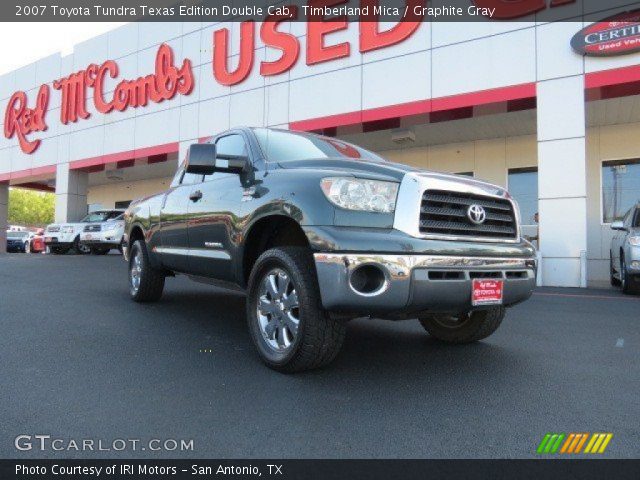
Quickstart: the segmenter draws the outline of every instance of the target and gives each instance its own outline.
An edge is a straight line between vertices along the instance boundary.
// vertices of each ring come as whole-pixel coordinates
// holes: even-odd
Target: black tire
[[[621,286],[621,281],[614,276],[615,272],[615,270],[613,264],[613,255],[611,252],[610,257],[610,282],[612,286],[617,287]]]
[[[475,342],[486,338],[495,332],[500,325],[507,310],[501,306],[485,310],[478,310],[460,316],[440,315],[434,315],[420,319],[420,323],[430,335],[439,340],[448,343],[463,344]]]
[[[109,248],[101,247],[91,247],[91,249],[90,250],[92,255],[106,255],[110,250]]]
[[[283,247],[271,249],[263,253],[256,261],[251,272],[248,284],[247,307],[247,320],[252,339],[263,362],[272,369],[282,372],[291,373],[323,367],[331,362],[339,352],[344,341],[346,329],[345,322],[333,319],[322,309],[315,267],[310,251],[301,247]],[[276,270],[284,272],[297,295],[297,305],[295,309],[298,315],[297,331],[289,346],[280,351],[271,346],[261,327],[258,310],[261,292],[269,275]]]
[[[631,295],[640,294],[640,277],[629,274],[629,273],[626,267],[626,262],[624,256],[625,255],[621,255],[621,260],[620,272],[621,284],[623,293]]]
[[[136,240],[132,246],[128,270],[129,274],[130,292],[131,298],[137,302],[154,302],[160,299],[163,292],[165,281],[165,275],[163,271],[153,268],[150,263],[145,243],[141,240]],[[135,264],[139,274],[139,282],[136,287],[132,270]],[[139,258],[139,265],[136,263]]]
[[[23,246],[23,252],[28,254],[31,253],[31,242],[30,240],[26,242],[25,242]]]
[[[90,248],[80,243],[80,242],[79,234],[75,239],[73,243],[73,247],[72,248],[75,254],[82,255],[89,254],[91,250],[90,249]]]
[[[67,247],[59,247],[54,246],[50,247],[50,252],[55,255],[61,255],[66,254],[69,250],[69,248]]]

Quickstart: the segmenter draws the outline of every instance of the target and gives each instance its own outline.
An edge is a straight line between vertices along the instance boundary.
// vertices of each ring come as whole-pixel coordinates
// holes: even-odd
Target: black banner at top
[[[139,21],[162,22],[190,21],[213,22],[275,19],[301,22],[328,21],[334,18],[351,21],[418,21],[441,22],[536,21],[596,21],[610,13],[607,2],[584,2],[580,0],[118,0],[114,1],[90,0],[3,0],[0,4],[0,22],[74,22]],[[640,2],[629,2],[627,9],[638,8]]]

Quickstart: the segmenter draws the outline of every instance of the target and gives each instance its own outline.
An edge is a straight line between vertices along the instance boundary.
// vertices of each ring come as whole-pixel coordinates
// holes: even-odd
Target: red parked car
[[[30,232],[29,241],[26,246],[26,250],[25,253],[40,253],[44,252],[46,248],[44,240],[44,228],[39,228],[34,231]]]

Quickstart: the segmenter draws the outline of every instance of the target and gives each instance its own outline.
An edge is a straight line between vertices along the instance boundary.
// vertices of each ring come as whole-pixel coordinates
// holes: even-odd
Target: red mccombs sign
[[[627,54],[640,51],[640,10],[622,13],[585,27],[572,38],[571,45],[574,50],[581,54],[591,56],[611,56]]]
[[[105,82],[120,76],[117,61],[109,60],[101,64],[91,64],[86,68],[53,82],[53,88],[62,93],[60,120],[63,125],[91,117],[86,103],[91,96],[96,111],[106,115],[114,110],[122,111],[172,99],[177,95],[189,95],[193,90],[195,82],[190,59],[184,59],[180,67],[175,66],[173,51],[164,43],[158,48],[154,72],[144,77],[120,81],[112,94],[105,93]],[[278,27],[282,22],[298,18],[299,10],[291,5],[285,14],[268,16],[259,26],[253,21],[241,22],[240,54],[237,67],[231,71],[228,64],[230,31],[226,28],[217,29],[213,34],[212,74],[216,81],[224,85],[238,84],[247,78],[254,67],[254,56],[257,34],[266,46],[280,51],[280,57],[273,61],[261,61],[259,67],[261,76],[278,75],[291,69],[300,57],[300,42],[294,35],[280,31]],[[392,27],[383,29],[374,16],[358,23],[349,23],[346,17],[327,18],[309,15],[307,21],[305,61],[308,66],[350,56],[354,46],[347,42],[333,43],[330,34],[350,28],[359,28],[358,50],[362,53],[395,45],[409,38],[421,25],[426,29],[422,16],[415,13],[426,0],[405,0],[408,15]],[[10,98],[5,111],[4,136],[9,139],[16,136],[21,150],[30,155],[40,146],[40,139],[28,139],[32,133],[47,131],[46,117],[50,92],[49,84],[40,86],[34,108],[29,107],[26,92],[18,91]],[[477,6],[495,9],[494,18],[507,19],[526,16],[548,8],[574,3],[576,0],[472,0]],[[317,7],[330,7],[342,4],[346,0],[310,0],[308,4]],[[360,0],[361,6],[369,6],[372,11],[380,0]]]

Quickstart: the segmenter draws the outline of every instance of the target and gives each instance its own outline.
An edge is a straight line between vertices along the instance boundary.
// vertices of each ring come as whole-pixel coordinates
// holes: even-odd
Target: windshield
[[[122,214],[122,212],[118,211],[96,211],[98,212],[93,212],[89,214],[80,221],[83,223],[93,223],[102,222],[113,219]]]
[[[8,232],[7,233],[7,238],[14,239],[23,239],[28,237],[29,236],[29,232],[15,231],[10,231]]]
[[[331,158],[339,158],[355,160],[364,160],[384,162],[383,158],[369,151],[349,143],[336,139],[311,134],[258,128],[254,130],[260,146],[268,162],[282,162]]]

